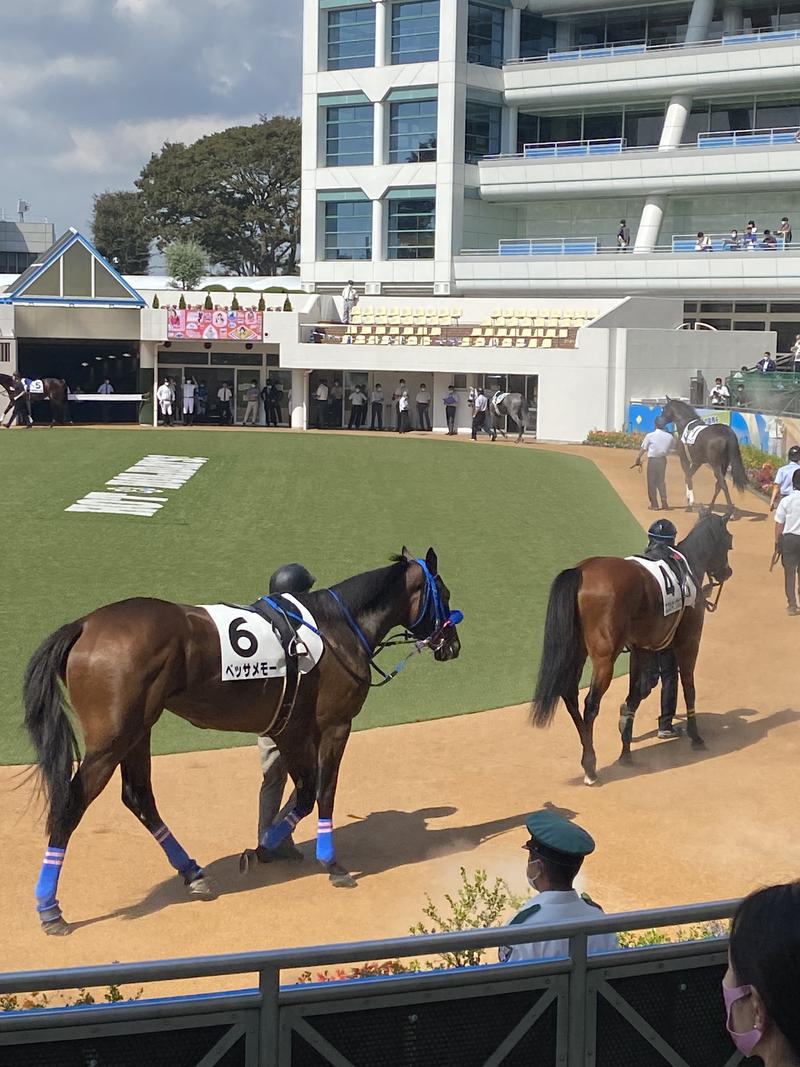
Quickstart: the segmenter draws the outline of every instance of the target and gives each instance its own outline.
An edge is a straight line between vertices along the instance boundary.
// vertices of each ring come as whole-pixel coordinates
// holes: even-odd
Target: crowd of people
[[[411,397],[405,378],[400,378],[389,399],[393,415],[393,427],[384,426],[384,409],[387,399],[381,383],[377,381],[368,395],[366,385],[358,382],[349,394],[350,416],[347,428],[354,431],[366,428],[366,417],[368,408],[370,415],[370,430],[380,431],[392,429],[396,432],[403,434],[415,429],[425,432],[432,432],[430,413],[432,396],[424,381],[419,383],[414,399],[416,415],[416,425],[411,424]],[[319,429],[341,427],[344,392],[340,379],[335,378],[329,387],[327,378],[321,377],[312,395],[310,427]],[[455,412],[458,401],[455,387],[451,386],[444,400],[448,424],[448,433],[455,433]]]
[[[776,250],[781,242],[784,248],[792,242],[792,229],[788,217],[784,216],[774,231],[766,227],[760,236],[755,220],[749,220],[743,232],[734,227],[722,241],[722,251]],[[694,251],[710,252],[715,250],[712,234],[698,230]]]
[[[215,417],[221,425],[233,425],[235,421],[233,382],[223,380],[218,387],[214,396],[210,394],[205,379],[196,379],[189,374],[179,385],[175,377],[165,375],[156,391],[159,425],[173,426],[181,423],[185,426],[206,422]],[[278,427],[283,421],[284,393],[282,384],[278,378],[268,378],[263,388],[259,388],[258,381],[254,378],[244,392],[245,407],[243,425],[260,425],[260,406],[264,405],[264,425]]]

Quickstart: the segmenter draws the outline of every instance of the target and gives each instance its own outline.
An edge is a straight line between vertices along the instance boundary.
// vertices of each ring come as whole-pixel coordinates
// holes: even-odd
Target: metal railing
[[[697,147],[703,149],[710,149],[730,147],[748,147],[767,146],[779,144],[800,144],[800,129],[796,127],[781,128],[707,132],[697,134]]]
[[[628,144],[624,138],[604,138],[570,141],[541,142],[524,144],[522,157],[528,159],[556,157],[617,154],[623,152]]]
[[[596,254],[598,247],[598,239],[585,237],[543,238],[533,238],[501,239],[498,244],[498,255],[505,256],[568,255],[573,254],[581,255]]]
[[[750,240],[745,232],[739,233],[736,237],[732,237],[730,232],[704,235],[710,239],[710,249],[697,249],[698,238],[696,234],[673,235],[671,241],[671,248],[673,252],[701,251],[726,252],[755,251],[783,251],[785,247],[785,239],[783,235],[772,234],[775,240],[775,246],[764,245],[763,241],[764,237],[763,232],[755,235],[755,239]]]
[[[171,1056],[183,1064],[299,1065],[313,1062],[343,1065],[379,1061],[412,1067],[443,1064],[500,1064],[513,1050],[515,1062],[535,1062],[540,1067],[634,1067],[640,1048],[658,1051],[669,1063],[703,1062],[704,1067],[720,1067],[737,1062],[725,1030],[720,981],[726,967],[726,938],[720,937],[593,955],[587,950],[591,935],[707,923],[731,917],[736,900],[596,917],[588,922],[513,927],[234,955],[0,975],[0,995],[245,975],[257,976],[254,986],[229,992],[167,997],[118,1004],[0,1012],[0,1060],[7,1066],[28,1062],[35,1046],[37,1064],[47,1067],[84,1055],[82,1062],[114,1062],[113,1045],[123,1039],[128,1062],[166,1061]],[[281,972],[391,959],[416,958],[563,938],[568,943],[568,955],[554,959],[410,973],[387,977],[280,986]],[[656,1009],[640,1014],[642,993]],[[631,1051],[620,1058],[620,1047]]]
[[[570,237],[566,238],[527,238],[501,239],[496,247],[471,249],[463,249],[457,254],[462,257],[493,258],[516,256],[524,258],[559,257],[570,255],[591,257],[635,254],[633,245],[623,250],[609,239],[607,244],[601,245],[598,237]],[[732,253],[764,252],[800,254],[800,242],[787,245],[782,235],[774,234],[776,243],[775,248],[763,245],[763,233],[759,234],[755,244],[747,243],[743,231],[738,238],[738,248],[729,233],[721,234],[710,234],[712,245],[710,251]],[[697,234],[672,235],[671,244],[660,244],[635,255],[668,255],[682,253],[696,253]]]

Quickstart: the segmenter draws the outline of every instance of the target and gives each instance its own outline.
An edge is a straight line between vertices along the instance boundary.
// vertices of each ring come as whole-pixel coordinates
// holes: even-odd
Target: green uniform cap
[[[581,858],[592,853],[595,848],[595,841],[584,829],[560,815],[548,810],[540,810],[529,815],[526,820],[526,826],[531,836],[524,848],[537,850],[545,856],[549,853],[573,858]]]

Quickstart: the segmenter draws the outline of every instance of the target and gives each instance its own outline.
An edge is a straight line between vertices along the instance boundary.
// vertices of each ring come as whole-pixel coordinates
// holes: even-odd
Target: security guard
[[[536,898],[525,905],[511,921],[510,926],[527,925],[548,925],[559,921],[592,919],[597,917],[599,906],[575,891],[573,884],[585,857],[595,850],[595,841],[585,830],[552,811],[542,810],[527,816],[526,826],[531,836],[524,848],[528,851],[527,874],[528,882],[538,892]],[[568,955],[568,939],[518,944],[512,947],[501,947],[498,953],[500,962],[528,961]],[[588,943],[589,953],[614,951],[618,947],[615,934],[591,935]]]
[[[795,445],[788,450],[788,463],[778,469],[775,475],[770,504],[770,511],[774,510],[779,502],[778,498],[782,499],[789,495],[793,489],[792,481],[795,471],[800,470],[800,446]]]
[[[644,700],[661,681],[661,712],[658,722],[658,738],[664,740],[681,737],[680,731],[674,727],[673,720],[677,710],[678,684],[679,673],[676,653],[671,647],[658,652],[647,652],[639,649],[637,653],[641,667],[640,682],[641,699]],[[648,544],[644,554],[647,558],[669,561],[672,557],[678,530],[670,520],[660,519],[651,525],[648,531]]]
[[[791,492],[781,500],[775,515],[775,547],[781,554],[785,580],[785,589],[789,615],[796,616],[800,614],[798,603],[798,586],[800,586],[800,467],[793,475]]]
[[[281,804],[288,777],[285,762],[273,740],[267,736],[258,736],[258,745],[262,774],[262,781],[259,798],[258,843],[256,855],[259,862],[265,863],[276,859],[303,860],[303,854],[294,844],[291,835],[283,839],[276,849],[269,849],[261,845],[265,833],[281,816]],[[278,568],[269,579],[269,594],[274,595],[285,593],[297,594],[307,592],[313,587],[315,580],[306,567],[298,563],[290,563]],[[286,807],[294,807],[296,796],[293,791]]]
[[[668,510],[666,483],[667,456],[676,444],[673,435],[664,428],[663,421],[658,417],[655,428],[643,438],[635,466],[641,468],[642,460],[646,453],[648,459],[647,470],[647,485],[650,510]],[[659,495],[662,501],[659,507]]]

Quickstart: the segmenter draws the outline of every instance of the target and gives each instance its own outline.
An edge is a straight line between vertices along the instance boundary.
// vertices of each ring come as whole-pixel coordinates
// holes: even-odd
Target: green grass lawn
[[[27,659],[42,639],[61,624],[110,601],[141,595],[199,603],[223,600],[249,603],[265,591],[269,575],[282,561],[301,560],[311,568],[321,586],[381,565],[404,544],[420,555],[432,544],[438,552],[441,572],[452,592],[451,605],[464,611],[461,657],[455,663],[436,664],[431,656],[418,657],[394,683],[371,694],[355,725],[362,728],[471,712],[530,699],[538,665],[547,592],[554,574],[590,554],[622,554],[641,549],[642,529],[589,461],[528,446],[516,449],[411,439],[174,430],[140,431],[74,429],[2,433],[0,443],[6,490],[1,526],[6,586],[0,607],[0,764],[27,761],[31,752],[22,725],[20,686]],[[65,513],[65,508],[147,454],[202,455],[210,460],[182,489],[168,491],[169,503],[154,517]],[[241,735],[201,731],[166,713],[153,734],[157,752],[229,746],[251,741]],[[387,651],[388,667],[399,657]]]

